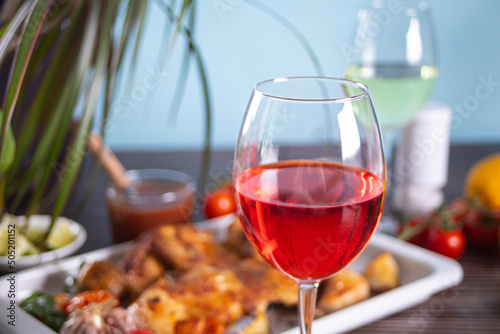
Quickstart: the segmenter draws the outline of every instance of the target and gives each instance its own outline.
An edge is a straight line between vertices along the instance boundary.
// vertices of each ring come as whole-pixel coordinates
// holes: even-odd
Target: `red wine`
[[[266,260],[277,268],[297,279],[307,280],[325,278],[348,266],[365,247],[379,222],[383,206],[384,184],[380,178],[364,170],[334,163],[302,160],[294,160],[260,166],[246,170],[238,178],[235,185],[239,207],[238,212],[246,234],[255,247]]]

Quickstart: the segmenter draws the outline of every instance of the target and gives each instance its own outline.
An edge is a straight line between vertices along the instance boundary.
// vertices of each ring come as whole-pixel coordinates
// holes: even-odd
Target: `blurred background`
[[[213,113],[212,117],[213,149],[232,149],[235,145],[243,115],[253,86],[257,82],[275,77],[317,74],[310,57],[294,34],[273,16],[275,12],[299,31],[312,47],[326,76],[342,77],[352,43],[357,10],[367,1],[318,0],[310,3],[298,0],[280,1],[276,0],[262,1],[269,10],[256,7],[254,1],[230,0],[207,0],[198,2],[195,36],[207,68]],[[500,143],[500,39],[497,34],[500,29],[500,0],[461,1],[427,1],[433,16],[437,39],[439,75],[431,100],[444,102],[452,108],[451,143]],[[119,95],[113,106],[107,133],[107,142],[113,150],[197,150],[202,148],[205,119],[200,81],[196,69],[191,64],[186,91],[176,117],[169,108],[176,85],[182,52],[173,56],[167,72],[156,71],[154,67],[165,21],[164,14],[154,3],[149,7],[148,22],[130,96]],[[180,38],[178,43],[186,43]]]

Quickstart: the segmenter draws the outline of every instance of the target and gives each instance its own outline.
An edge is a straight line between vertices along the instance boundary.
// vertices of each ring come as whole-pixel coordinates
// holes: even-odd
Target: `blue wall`
[[[270,16],[242,0],[198,0],[196,28],[196,38],[207,66],[213,106],[213,142],[215,148],[232,148],[235,144],[240,125],[253,85],[262,80],[283,76],[316,75],[313,65],[301,45],[291,33]],[[439,76],[432,99],[447,103],[453,108],[454,116],[451,136],[453,142],[500,142],[500,0],[461,1],[441,0],[429,2],[433,14],[439,49]],[[107,135],[109,145],[115,150],[138,149],[200,149],[202,144],[204,120],[201,89],[195,67],[191,66],[187,87],[175,126],[169,119],[169,106],[177,80],[181,52],[175,52],[166,73],[154,72],[154,65],[165,22],[163,12],[152,3],[144,42],[130,99],[120,93],[114,105]],[[341,76],[346,62],[340,46],[351,41],[357,9],[366,1],[317,0],[309,2],[296,0],[281,1],[271,0],[265,2],[269,7],[278,12],[302,32],[313,48],[327,76]],[[490,95],[475,99],[477,85],[485,86],[484,81],[489,81]]]

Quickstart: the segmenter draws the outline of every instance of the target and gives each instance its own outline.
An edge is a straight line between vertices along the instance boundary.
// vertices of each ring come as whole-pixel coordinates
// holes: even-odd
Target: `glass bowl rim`
[[[259,82],[254,86],[253,91],[254,95],[259,95],[278,100],[289,101],[316,102],[322,102],[345,103],[363,99],[370,97],[369,89],[365,84],[342,78],[319,76],[293,76],[289,77],[280,77]],[[312,79],[319,81],[328,81],[330,82],[335,81],[339,83],[344,83],[358,88],[363,91],[361,94],[343,97],[306,98],[298,98],[289,96],[285,96],[285,94],[272,94],[259,90],[259,87],[271,83],[279,83],[291,80],[314,80]]]
[[[196,181],[187,173],[171,169],[153,168],[146,168],[144,169],[135,169],[127,170],[126,174],[131,177],[132,184],[139,180],[172,180],[184,184],[184,186],[181,190],[167,192],[160,194],[144,194],[133,190],[121,189],[115,185],[113,181],[109,182],[106,192],[106,197],[110,197],[108,192],[112,189],[115,194],[127,197],[129,201],[136,202],[133,200],[144,199],[157,199],[164,203],[173,203],[184,199],[196,192]],[[175,194],[175,196],[168,196],[168,194]]]

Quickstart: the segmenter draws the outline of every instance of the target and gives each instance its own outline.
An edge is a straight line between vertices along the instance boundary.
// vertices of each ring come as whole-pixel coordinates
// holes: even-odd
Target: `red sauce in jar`
[[[107,193],[107,202],[111,223],[113,239],[116,243],[119,243],[131,240],[149,228],[165,224],[176,224],[185,223],[190,221],[193,209],[195,190],[193,185],[173,180],[151,179],[133,181],[132,189],[124,190],[113,187],[108,188]]]

